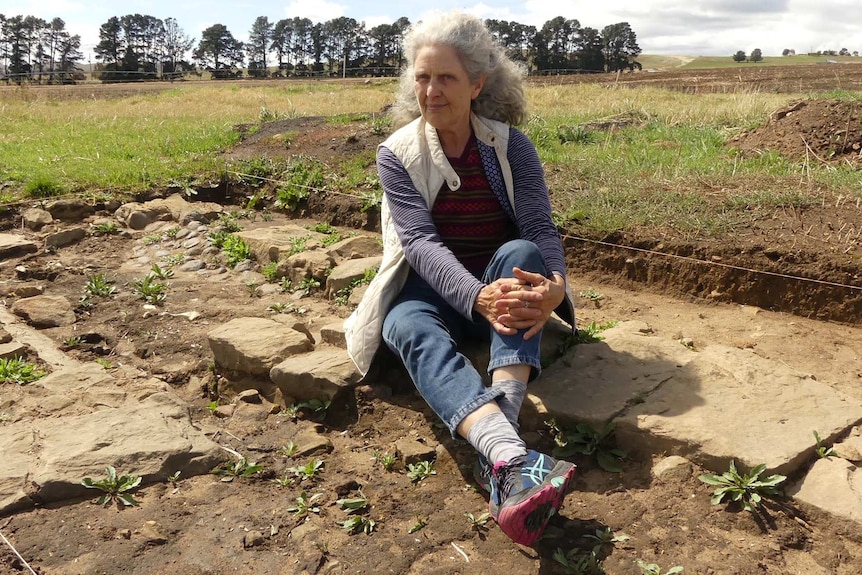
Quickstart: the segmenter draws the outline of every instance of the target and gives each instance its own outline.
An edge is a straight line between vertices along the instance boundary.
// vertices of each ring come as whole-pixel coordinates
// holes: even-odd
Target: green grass
[[[0,181],[10,183],[22,196],[27,185],[29,195],[56,195],[57,191],[77,192],[96,189],[119,190],[132,192],[194,177],[196,181],[219,181],[226,162],[218,155],[239,140],[238,123],[257,123],[262,107],[278,117],[342,114],[345,119],[369,115],[356,110],[378,110],[391,99],[392,85],[381,83],[373,86],[291,82],[267,87],[246,87],[239,83],[229,83],[216,87],[200,87],[192,83],[156,93],[105,99],[91,96],[87,87],[71,87],[80,91],[80,97],[60,101],[44,95],[37,89],[0,91],[0,107],[4,120],[0,130]]]
[[[790,66],[820,64],[825,64],[827,60],[833,60],[839,63],[862,63],[862,57],[844,56],[810,56],[806,54],[785,57],[780,55],[765,55],[762,61],[756,63],[748,62],[736,63],[732,58],[733,52],[725,56],[700,56],[695,58],[690,62],[682,66],[683,69],[704,69],[749,66]]]

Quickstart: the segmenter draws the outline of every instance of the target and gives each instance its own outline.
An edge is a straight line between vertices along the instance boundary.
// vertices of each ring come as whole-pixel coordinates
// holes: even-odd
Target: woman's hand
[[[555,274],[550,279],[540,274],[526,271],[516,267],[512,269],[517,282],[508,281],[500,286],[502,297],[497,298],[496,305],[501,314],[496,318],[499,323],[510,328],[521,329],[529,329],[524,335],[525,341],[539,333],[554,311],[565,298],[565,281],[563,277]]]
[[[505,306],[500,306],[499,302],[503,300],[520,281],[516,278],[501,278],[482,288],[473,309],[488,321],[496,331],[502,335],[516,335],[517,330],[532,326],[532,321],[527,325],[519,325],[524,322],[510,317],[506,322],[501,321],[501,315],[504,311],[508,313]]]

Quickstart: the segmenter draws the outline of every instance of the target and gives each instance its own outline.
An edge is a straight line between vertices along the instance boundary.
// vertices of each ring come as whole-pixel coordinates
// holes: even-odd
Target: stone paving
[[[624,322],[604,332],[604,342],[575,346],[545,371],[532,388],[522,416],[526,425],[538,425],[551,416],[561,422],[585,421],[599,427],[613,421],[620,446],[644,456],[651,454],[680,456],[719,473],[733,460],[745,468],[764,462],[770,472],[799,478],[785,490],[798,501],[852,522],[862,522],[862,410],[860,403],[810,376],[801,375],[779,361],[766,360],[746,350],[714,344],[700,350],[654,334],[644,322]],[[223,456],[216,444],[191,422],[186,408],[165,383],[134,370],[107,371],[72,360],[28,322],[29,314],[0,307],[0,322],[7,336],[3,346],[28,346],[53,370],[49,376],[28,385],[24,401],[38,417],[1,425],[0,450],[6,463],[0,470],[0,513],[83,495],[81,477],[98,472],[105,461],[132,462],[146,482],[166,480],[169,473],[180,469],[184,477],[208,472]],[[213,329],[208,339],[216,364],[253,374],[268,374],[283,403],[341,393],[359,383],[343,347],[343,333],[336,319],[323,330],[325,341],[314,342],[302,328],[262,318],[239,318]],[[322,262],[336,263],[330,293],[361,275],[369,262],[379,256],[377,243],[355,240],[329,248],[314,246],[318,254],[292,258],[286,266],[297,278],[316,273]],[[181,220],[188,207],[175,198],[162,209],[138,205],[122,206],[116,216],[134,229],[145,229],[154,214]],[[246,234],[263,260],[283,251],[304,228],[287,226],[269,228],[266,233]],[[40,249],[40,245],[13,233],[0,234],[0,261]],[[845,437],[834,449],[844,457],[821,459],[804,471],[815,458],[814,429],[827,444]]]

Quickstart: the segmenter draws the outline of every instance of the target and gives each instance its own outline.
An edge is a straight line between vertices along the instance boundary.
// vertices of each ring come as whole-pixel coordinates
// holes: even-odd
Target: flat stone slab
[[[270,319],[249,317],[234,319],[208,333],[208,341],[216,363],[223,368],[250,374],[266,374],[278,363],[293,355],[310,351],[313,346],[308,336],[281,323]]]
[[[173,473],[180,470],[185,477],[208,472],[224,458],[218,446],[192,425],[186,405],[169,393],[158,393],[141,402],[116,409],[104,409],[90,414],[21,422],[5,426],[0,438],[0,450],[4,455],[4,464],[0,470],[0,514],[54,501],[99,494],[79,484],[84,477],[100,478],[104,476],[105,466],[112,465],[121,473],[141,475],[144,483],[164,480]]]
[[[278,261],[288,253],[294,252],[298,238],[308,238],[304,247],[301,251],[312,249],[312,241],[321,242],[326,236],[294,224],[288,224],[240,231],[236,234],[246,242],[257,259],[262,265],[269,262]]]
[[[360,375],[344,349],[326,349],[300,355],[295,355],[273,367],[270,373],[270,378],[280,389],[284,396],[289,396],[298,400],[306,400],[327,398],[332,399],[359,381]]]
[[[36,243],[16,234],[10,234],[0,233],[0,261],[9,258],[35,252],[39,249]]]
[[[787,489],[786,493],[798,501],[821,509],[839,518],[862,523],[862,468],[844,459],[837,457],[819,458],[804,477],[798,482]]]
[[[780,362],[770,361],[748,351],[716,345],[695,352],[674,340],[650,335],[644,323],[627,322],[604,332],[604,343],[580,345],[561,360],[558,373],[553,369],[530,389],[536,410],[563,421],[586,421],[597,426],[614,420],[618,442],[622,448],[649,453],[679,454],[713,471],[725,471],[732,459],[745,469],[764,462],[770,473],[789,474],[801,467],[814,455],[814,429],[825,439],[835,438],[862,420],[862,405],[822,383],[803,375]]]

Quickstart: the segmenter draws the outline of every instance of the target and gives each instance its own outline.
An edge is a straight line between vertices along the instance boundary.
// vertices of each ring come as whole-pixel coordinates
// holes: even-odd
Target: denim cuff
[[[459,436],[457,430],[458,425],[471,413],[480,407],[505,395],[503,391],[498,389],[494,390],[486,387],[486,391],[456,411],[448,422],[446,422],[453,439],[466,439]]]

